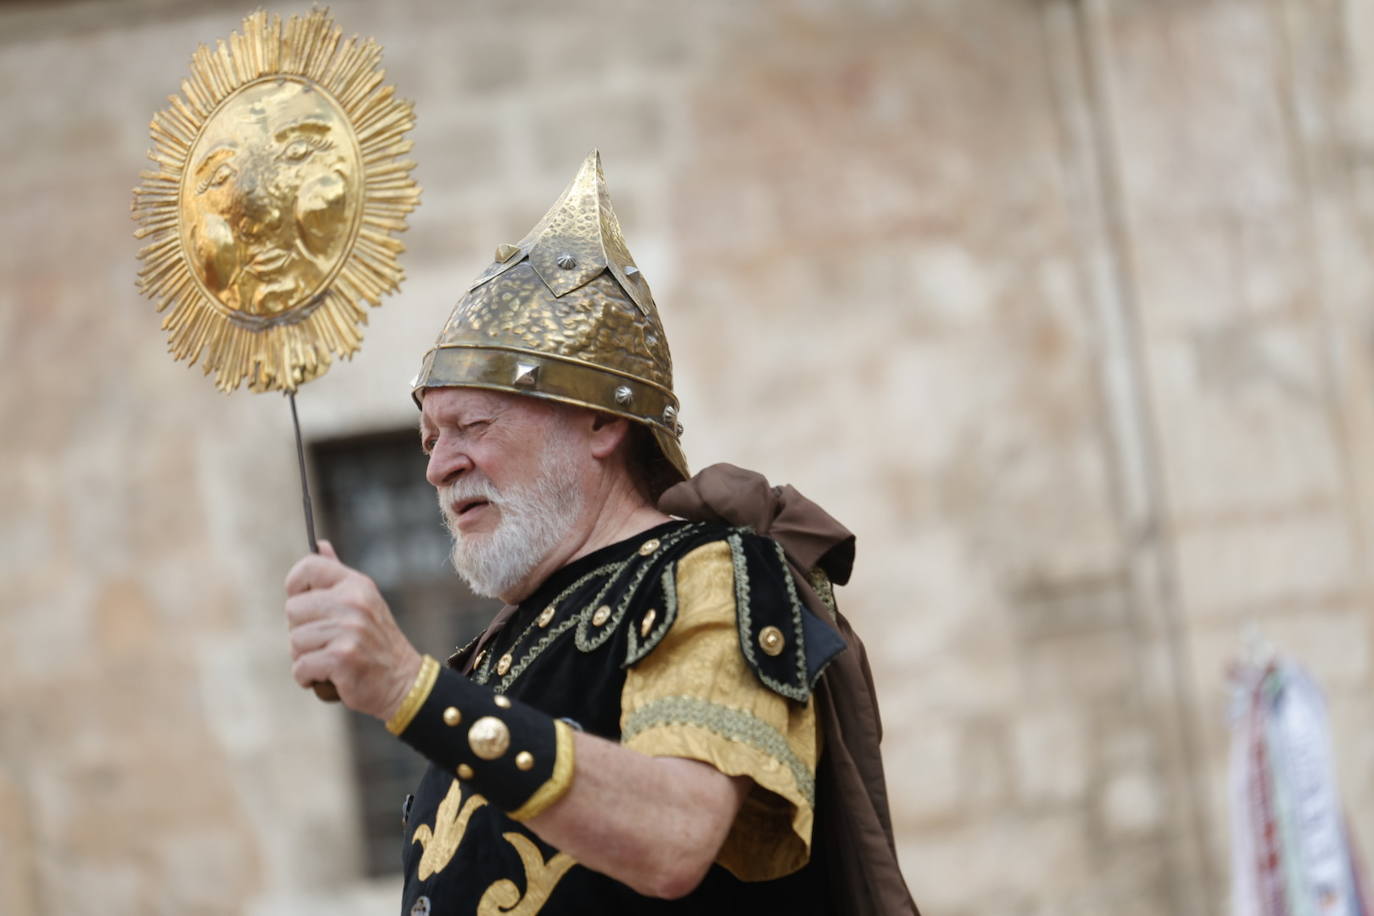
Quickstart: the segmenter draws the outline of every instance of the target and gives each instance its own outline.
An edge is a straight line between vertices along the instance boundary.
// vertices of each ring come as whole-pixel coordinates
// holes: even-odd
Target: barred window
[[[424,477],[426,460],[420,451],[415,429],[315,442],[310,449],[322,535],[330,540],[343,561],[373,578],[412,644],[441,660],[479,633],[500,606],[499,602],[475,597],[449,566],[450,538],[443,525],[433,490]],[[403,798],[415,789],[426,765],[421,757],[386,731],[382,723],[371,717],[352,714],[349,724],[354,770],[359,793],[367,875],[382,875],[400,870],[400,815]]]

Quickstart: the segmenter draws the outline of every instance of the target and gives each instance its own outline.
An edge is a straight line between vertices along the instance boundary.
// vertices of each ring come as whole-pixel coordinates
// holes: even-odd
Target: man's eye
[[[422,453],[427,456],[431,454],[437,442],[434,438],[429,438],[422,441],[421,446]]]

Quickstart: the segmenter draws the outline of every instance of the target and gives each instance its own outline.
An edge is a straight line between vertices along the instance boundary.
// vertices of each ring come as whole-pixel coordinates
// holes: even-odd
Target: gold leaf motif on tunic
[[[507,832],[502,836],[516,848],[524,867],[526,892],[523,897],[515,883],[509,879],[500,879],[487,888],[478,902],[477,916],[533,916],[540,911],[561,879],[576,862],[568,853],[558,852],[546,863],[537,845],[525,835],[517,832]]]

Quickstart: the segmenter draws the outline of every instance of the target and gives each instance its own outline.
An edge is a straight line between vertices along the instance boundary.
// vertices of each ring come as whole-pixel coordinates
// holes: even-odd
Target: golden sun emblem
[[[395,291],[404,275],[396,260],[404,246],[394,237],[418,202],[419,188],[408,175],[415,163],[400,159],[413,145],[403,137],[415,124],[411,104],[395,99],[380,67],[381,48],[374,40],[344,39],[325,9],[285,21],[259,10],[243,21],[243,33],[194,52],[190,77],[151,122],[153,170],[143,172],[132,206],[138,237],[150,241],[140,252],[139,289],[167,313],[162,324],[174,359],[202,360],[203,371],[226,393],[245,381],[253,391],[292,390],[327,371],[334,356],[349,356],[360,347],[365,302],[378,307],[383,294]]]

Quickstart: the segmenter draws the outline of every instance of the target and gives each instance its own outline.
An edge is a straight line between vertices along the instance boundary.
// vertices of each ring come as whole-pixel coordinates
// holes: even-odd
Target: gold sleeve
[[[759,881],[780,877],[801,868],[809,859],[813,819],[815,774],[819,748],[813,705],[789,700],[764,687],[743,660],[737,630],[733,562],[729,544],[720,540],[693,550],[678,562],[676,576],[676,619],[658,647],[628,671],[622,697],[622,744],[648,755],[691,758],[707,763],[726,775],[747,777],[754,783],[715,861],[744,881]]]

